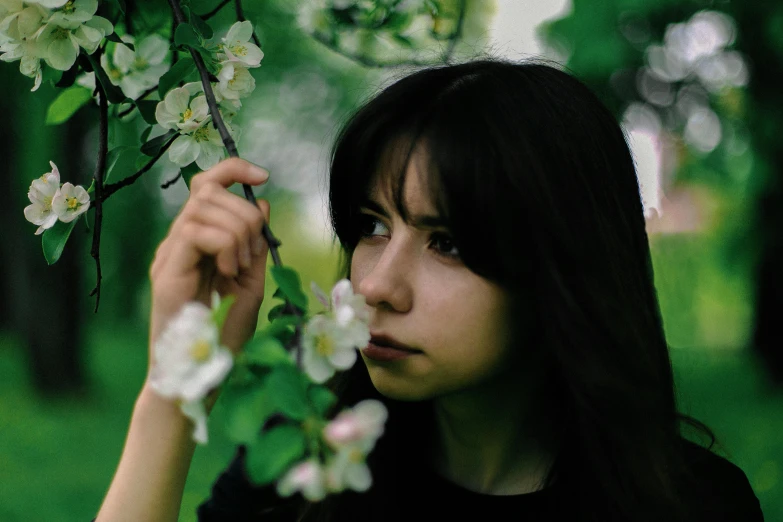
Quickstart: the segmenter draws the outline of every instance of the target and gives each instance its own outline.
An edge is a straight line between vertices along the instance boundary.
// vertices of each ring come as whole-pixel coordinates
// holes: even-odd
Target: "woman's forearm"
[[[194,450],[192,438],[193,426],[172,401],[160,397],[145,386],[136,401],[126,442],[119,465],[97,517],[97,522],[177,522],[184,486]]]

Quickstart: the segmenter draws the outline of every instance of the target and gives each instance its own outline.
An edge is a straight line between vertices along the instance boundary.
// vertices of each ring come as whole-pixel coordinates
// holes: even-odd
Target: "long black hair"
[[[549,408],[561,445],[545,482],[568,494],[568,502],[580,505],[585,520],[688,520],[683,484],[688,475],[683,459],[682,420],[715,439],[707,426],[677,411],[671,364],[653,281],[652,264],[633,159],[622,130],[613,115],[588,88],[572,76],[550,64],[483,60],[420,70],[387,87],[357,111],[340,132],[333,149],[329,189],[331,221],[348,263],[360,236],[358,210],[379,175],[388,178],[400,215],[407,215],[402,195],[405,169],[415,146],[424,145],[429,164],[427,187],[468,268],[507,289],[521,320],[520,336],[535,336],[551,402]],[[395,463],[402,448],[409,452],[407,425],[428,422],[427,404],[398,403],[381,397],[373,388],[363,364],[358,363],[334,383],[345,406],[371,396],[384,401],[391,411],[388,429],[369,461],[376,483],[369,493],[380,506],[394,484]],[[358,501],[356,495],[344,495],[307,508],[304,519],[327,520],[342,501]],[[429,450],[419,438],[416,444],[419,459]]]

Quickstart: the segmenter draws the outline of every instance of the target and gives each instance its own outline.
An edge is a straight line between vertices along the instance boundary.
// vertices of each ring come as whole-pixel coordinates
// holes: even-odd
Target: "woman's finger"
[[[211,200],[199,200],[192,203],[191,208],[186,217],[184,222],[195,222],[200,224],[218,228],[229,232],[234,235],[237,255],[240,266],[244,269],[249,269],[252,261],[251,238],[254,234],[252,223],[248,223],[243,216],[234,210],[217,205]]]
[[[269,178],[269,173],[264,169],[246,161],[238,158],[231,158],[222,161],[210,169],[194,176],[191,181],[191,193],[198,192],[202,185],[213,182],[227,188],[236,183],[252,185],[259,185],[265,182]]]
[[[232,232],[221,228],[192,221],[188,221],[182,225],[178,235],[169,249],[166,267],[174,267],[174,275],[190,271],[197,267],[205,256],[214,257],[217,270],[226,277],[236,277],[239,272],[239,262],[237,254],[236,237]]]

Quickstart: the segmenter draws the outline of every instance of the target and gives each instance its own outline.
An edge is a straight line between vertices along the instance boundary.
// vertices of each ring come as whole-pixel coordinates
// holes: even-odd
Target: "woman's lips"
[[[409,348],[389,338],[386,338],[373,336],[367,347],[361,350],[363,355],[372,360],[386,362],[400,360],[418,354],[423,353],[419,350]]]

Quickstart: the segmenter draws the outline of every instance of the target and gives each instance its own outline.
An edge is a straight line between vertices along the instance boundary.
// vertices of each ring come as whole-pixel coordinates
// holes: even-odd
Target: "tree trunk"
[[[84,224],[77,224],[60,260],[52,266],[47,265],[41,249],[41,237],[34,236],[35,226],[24,219],[23,209],[28,203],[26,193],[31,181],[51,169],[48,161],[53,160],[62,172],[61,180],[82,184],[85,167],[81,161],[85,128],[84,120],[77,116],[67,124],[55,127],[44,126],[46,108],[57,93],[44,84],[38,92],[29,92],[33,80],[23,77],[18,71],[18,63],[0,64],[0,78],[5,96],[0,97],[7,125],[0,126],[1,168],[6,174],[0,177],[3,193],[12,195],[10,205],[0,205],[0,218],[6,224],[0,244],[0,280],[2,292],[0,296],[0,324],[18,335],[25,349],[33,382],[39,391],[48,395],[77,392],[83,389],[85,382],[82,357],[82,311],[85,306],[84,290],[81,279],[89,259],[84,248]]]

